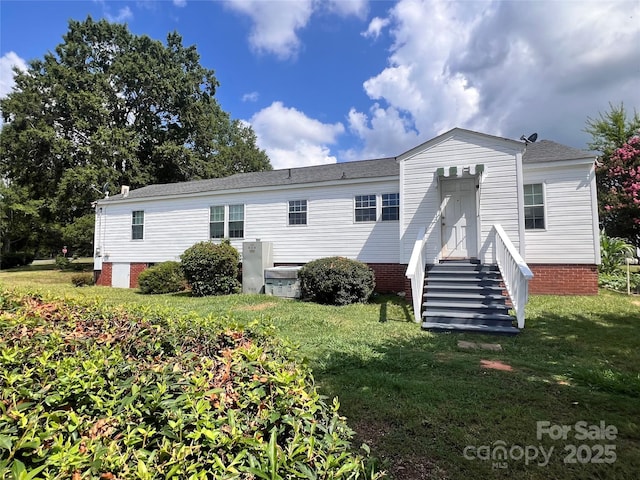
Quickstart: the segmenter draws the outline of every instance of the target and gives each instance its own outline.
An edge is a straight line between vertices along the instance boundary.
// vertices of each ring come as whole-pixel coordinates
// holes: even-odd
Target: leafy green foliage
[[[179,292],[186,289],[186,281],[182,271],[181,263],[173,261],[166,261],[153,266],[141,272],[138,278],[138,282],[141,293],[148,294],[159,294]]]
[[[349,439],[353,433],[338,414],[339,402],[327,405],[316,392],[308,369],[295,361],[295,352],[256,324],[243,329],[228,326],[229,321],[191,317],[175,318],[175,312],[111,309],[96,303],[83,305],[3,292],[0,296],[0,458],[0,476],[19,478],[194,478],[335,479],[381,478],[367,469],[365,458],[352,453]]]
[[[303,266],[299,272],[301,296],[317,303],[336,305],[347,305],[353,303],[366,303],[373,292],[375,284],[373,271],[364,263],[343,257],[329,257],[310,262]]]
[[[85,250],[90,247],[92,224],[85,218],[92,213],[91,203],[101,197],[99,186],[108,184],[113,195],[121,184],[135,188],[152,183],[165,183],[225,176],[232,173],[269,170],[271,166],[265,152],[257,147],[255,135],[251,127],[234,120],[220,106],[215,98],[218,83],[213,70],[203,67],[195,46],[183,46],[181,36],[175,32],[167,35],[166,43],[132,34],[126,25],[88,18],[83,21],[71,20],[63,41],[40,59],[30,61],[28,71],[16,73],[14,90],[0,102],[4,123],[0,133],[0,177],[7,180],[10,200],[1,213],[9,222],[2,234],[11,251],[26,248],[58,250],[62,236],[68,245]]]
[[[635,255],[635,250],[633,246],[628,243],[623,239],[609,236],[602,230],[600,237],[600,243],[601,263],[599,267],[599,272],[603,274],[613,274],[620,269],[621,266],[625,265],[625,258],[633,258]]]
[[[599,217],[603,228],[612,236],[624,238],[640,247],[640,220],[638,220],[638,206],[640,186],[640,170],[640,158],[637,139],[634,145],[630,143],[640,130],[640,116],[636,110],[630,117],[622,104],[618,106],[610,104],[610,110],[604,114],[600,113],[597,119],[588,118],[585,132],[590,134],[592,138],[588,145],[591,150],[602,152],[596,167],[596,178],[598,197]]]
[[[2,254],[2,258],[0,260],[0,265],[2,269],[6,269],[21,266],[28,265],[32,263],[34,259],[34,255],[32,253],[24,252],[10,252]]]
[[[199,242],[186,250],[181,256],[182,268],[186,279],[191,287],[194,296],[223,295],[238,292],[240,287],[238,276],[239,254],[227,239],[217,244],[210,241]]]
[[[71,282],[74,286],[78,287],[94,285],[94,278],[93,274],[89,273],[82,273],[78,274],[74,274],[71,278]]]
[[[63,255],[57,255],[55,259],[55,265],[57,269],[62,270],[70,270],[71,268],[71,260],[65,256]]]
[[[605,273],[599,274],[598,281],[600,287],[606,288],[617,291],[627,293],[627,273],[622,271],[617,271],[612,273]],[[640,274],[634,273],[629,274],[629,285],[632,292],[636,293],[640,293]]]

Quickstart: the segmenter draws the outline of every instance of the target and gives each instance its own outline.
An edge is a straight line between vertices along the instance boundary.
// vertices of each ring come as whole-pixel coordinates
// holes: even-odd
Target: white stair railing
[[[415,322],[421,323],[421,308],[422,304],[425,275],[425,267],[424,248],[427,242],[426,229],[422,227],[418,234],[406,272],[406,277],[410,279],[411,285],[411,291],[414,315]]]
[[[528,299],[528,283],[534,276],[532,272],[504,231],[500,224],[494,224],[495,236],[495,247],[497,263],[516,314],[518,328],[524,328],[525,322],[525,309]]]

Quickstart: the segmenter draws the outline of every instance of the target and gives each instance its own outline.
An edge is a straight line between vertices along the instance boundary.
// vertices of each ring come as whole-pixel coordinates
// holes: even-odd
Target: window
[[[225,206],[211,206],[210,209],[210,238],[217,239],[224,238]]]
[[[543,184],[529,184],[524,186],[524,202],[525,224],[525,229],[545,229],[545,221]]]
[[[229,238],[244,238],[244,205],[229,205]]]
[[[307,200],[294,200],[289,202],[289,208],[288,221],[289,225],[307,225]]]
[[[359,195],[355,197],[355,222],[361,222],[376,221],[376,195]]]
[[[395,193],[391,194],[382,194],[382,213],[381,217],[382,221],[395,221],[399,220],[399,193]]]
[[[144,221],[144,211],[132,211],[132,240],[139,240],[143,239]]]

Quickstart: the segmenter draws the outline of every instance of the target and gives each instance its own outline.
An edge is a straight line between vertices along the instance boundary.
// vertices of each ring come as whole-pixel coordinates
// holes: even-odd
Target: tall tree
[[[250,127],[230,118],[214,98],[218,82],[213,71],[202,66],[195,46],[183,47],[181,36],[174,32],[167,36],[166,44],[148,37],[132,35],[125,25],[93,20],[89,16],[84,22],[71,21],[63,42],[41,59],[32,61],[27,71],[16,73],[14,90],[0,104],[5,123],[0,134],[0,176],[8,181],[8,188],[28,189],[30,199],[41,201],[36,212],[42,228],[56,233],[44,238],[61,243],[63,232],[86,228],[86,215],[91,213],[91,202],[100,197],[92,185],[128,185],[135,188],[152,183],[166,183],[224,176],[232,173],[272,169],[268,157],[257,147],[255,135]],[[30,242],[31,248],[42,247]],[[68,228],[77,221],[76,228]]]
[[[604,114],[600,113],[597,119],[588,118],[585,131],[592,136],[592,141],[588,143],[590,149],[601,152],[596,169],[599,213],[601,224],[609,236],[625,238],[640,248],[640,185],[640,116],[636,110],[630,117],[622,104],[616,106],[610,104],[610,110]]]

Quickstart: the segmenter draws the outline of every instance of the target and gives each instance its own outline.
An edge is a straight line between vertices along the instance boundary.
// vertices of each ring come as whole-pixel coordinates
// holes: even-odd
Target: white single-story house
[[[95,242],[95,267],[98,285],[136,287],[138,274],[150,264],[176,259],[195,242],[228,238],[240,252],[244,241],[257,239],[272,242],[275,265],[299,265],[324,256],[343,256],[366,262],[375,272],[378,291],[388,292],[406,291],[409,296],[424,276],[425,267],[453,259],[474,259],[481,264],[501,264],[501,255],[515,256],[516,267],[526,273],[530,292],[556,294],[597,294],[597,266],[600,262],[595,170],[595,155],[546,140],[530,143],[454,128],[396,157],[270,171],[238,174],[224,178],[146,186],[100,200],[96,205]]]

